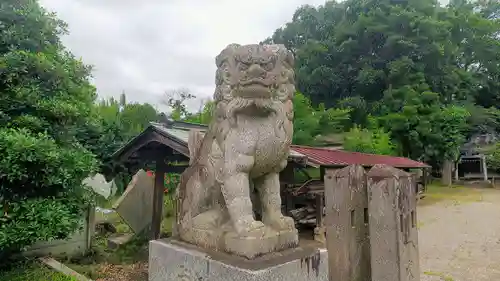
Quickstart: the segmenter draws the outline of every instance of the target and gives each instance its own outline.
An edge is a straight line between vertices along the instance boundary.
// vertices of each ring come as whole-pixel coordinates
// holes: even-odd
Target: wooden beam
[[[165,172],[172,173],[182,174],[186,168],[187,169],[190,166],[186,165],[168,165],[166,166],[165,167]]]
[[[164,194],[164,173],[165,175],[167,165],[165,163],[163,158],[156,160],[155,176],[155,180],[153,198],[153,211],[152,215],[151,236],[151,240],[155,240],[160,238],[161,232],[161,225],[163,217],[163,208],[164,200],[163,202]]]

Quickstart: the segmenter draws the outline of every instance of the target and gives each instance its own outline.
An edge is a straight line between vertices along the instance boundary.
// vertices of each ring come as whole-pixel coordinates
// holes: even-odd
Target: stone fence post
[[[325,204],[326,214],[325,221],[328,255],[329,281],[419,281],[418,231],[416,225],[416,193],[413,185],[415,180],[411,174],[385,165],[375,165],[367,174],[362,166],[352,165],[337,171],[327,170],[325,174]]]
[[[368,236],[368,206],[366,190],[366,181],[365,172],[362,166],[353,165],[336,171],[331,170],[327,170],[325,174],[325,200],[326,212],[325,223],[327,236],[327,240],[329,271],[329,280],[334,281],[370,281],[370,248]]]
[[[370,222],[369,226],[370,232],[372,281],[419,281],[418,231],[416,225],[416,195],[413,183],[414,179],[410,173],[384,165],[375,165],[368,173],[368,207],[370,211]]]

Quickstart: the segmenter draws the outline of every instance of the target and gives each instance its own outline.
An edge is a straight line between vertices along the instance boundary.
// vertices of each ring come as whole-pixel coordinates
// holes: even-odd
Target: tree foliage
[[[65,25],[53,15],[48,13],[35,1],[28,0],[14,1],[9,0],[0,2],[0,97],[0,149],[2,156],[0,163],[0,205],[4,207],[0,217],[0,252],[14,251],[29,245],[36,241],[64,237],[78,226],[77,222],[82,214],[82,204],[86,201],[82,180],[97,169],[97,163],[94,155],[82,146],[78,138],[78,128],[93,121],[90,118],[96,96],[95,89],[89,82],[90,68],[72,56],[62,45],[59,38],[65,31]]]
[[[189,89],[185,88],[179,88],[181,89],[170,90],[165,93],[165,98],[162,103],[167,106],[170,110],[169,117],[173,120],[178,121],[182,121],[200,124],[208,124],[211,122],[213,113],[215,109],[215,101],[210,99],[206,100],[201,100],[200,107],[197,112],[190,112],[186,103],[188,101],[195,99],[196,97]]]
[[[294,112],[294,130],[293,141],[295,144],[306,145],[315,145],[319,144],[318,137],[333,134],[342,133],[350,126],[349,109],[338,109],[334,108],[326,109],[323,103],[316,108],[312,105],[308,97],[301,93],[296,93],[293,100]]]
[[[367,153],[385,155],[396,155],[396,145],[392,142],[389,134],[385,132],[381,128],[377,128],[372,130],[365,128],[361,128],[355,125],[350,131],[345,134],[345,139],[344,143],[343,148],[348,151]]]
[[[477,131],[498,131],[497,119],[499,106],[500,35],[499,6],[497,1],[453,1],[446,7],[433,0],[408,0],[402,1],[380,0],[347,0],[342,2],[330,1],[320,7],[304,6],[297,9],[291,21],[277,31],[264,42],[284,44],[296,54],[296,70],[298,89],[310,98],[312,106],[324,104],[326,108],[350,109],[350,121],[362,127],[368,127],[370,116],[379,120],[378,124],[389,133],[403,155],[438,165],[445,159],[455,160],[465,138]],[[370,133],[357,127],[351,134]]]

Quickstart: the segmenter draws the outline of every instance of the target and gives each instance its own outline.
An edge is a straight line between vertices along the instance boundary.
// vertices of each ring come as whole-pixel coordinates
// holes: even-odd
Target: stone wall
[[[95,228],[95,207],[89,207],[82,219],[83,226],[81,230],[77,231],[65,240],[57,240],[45,242],[45,241],[36,243],[26,250],[23,254],[26,256],[47,256],[45,255],[70,257],[85,254],[90,249],[92,236],[93,236]]]

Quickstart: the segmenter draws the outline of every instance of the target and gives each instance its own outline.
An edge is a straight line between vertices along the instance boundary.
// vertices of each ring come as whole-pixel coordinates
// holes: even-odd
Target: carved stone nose
[[[251,77],[261,77],[265,75],[265,70],[257,64],[254,64],[249,67],[248,72]]]

